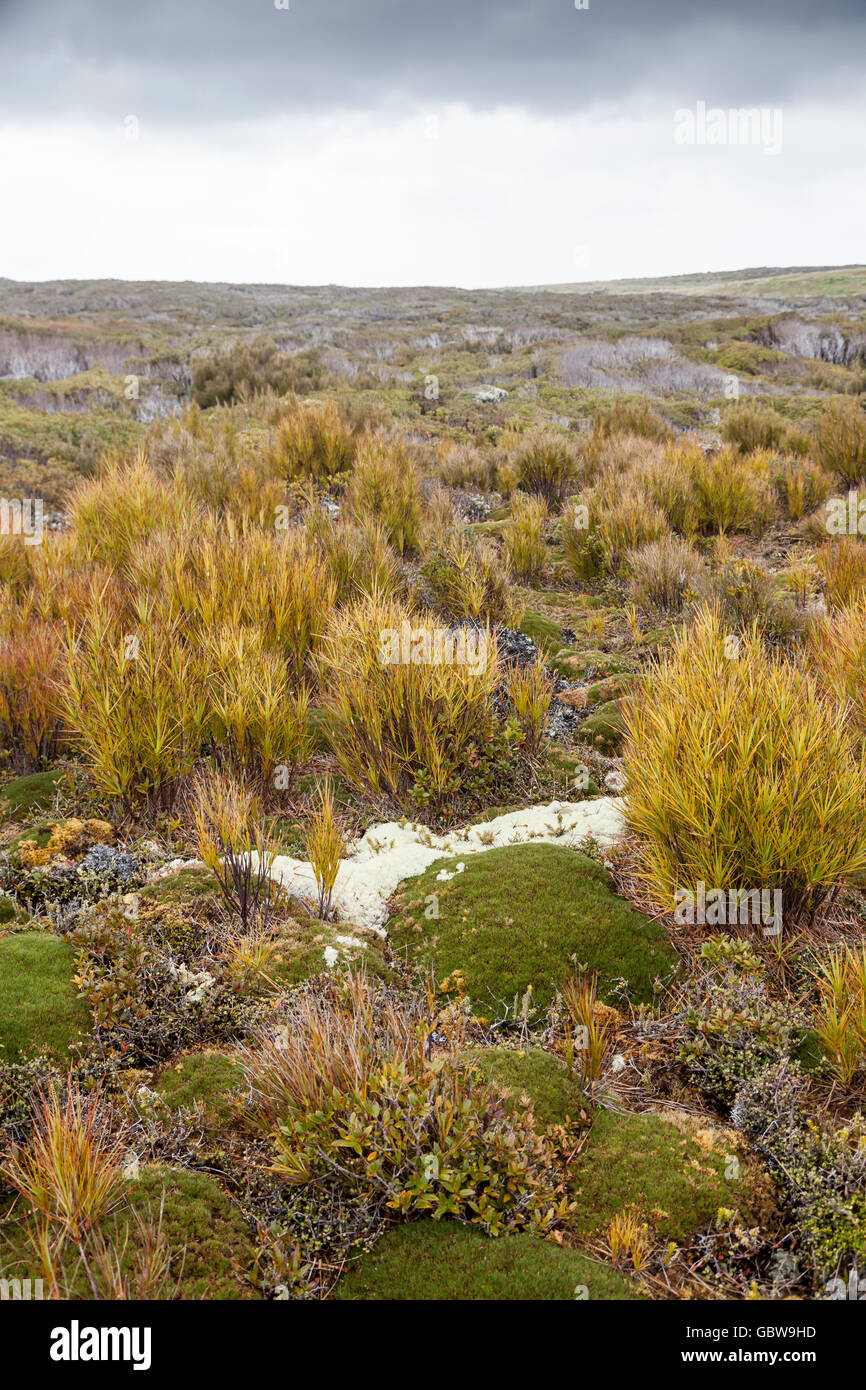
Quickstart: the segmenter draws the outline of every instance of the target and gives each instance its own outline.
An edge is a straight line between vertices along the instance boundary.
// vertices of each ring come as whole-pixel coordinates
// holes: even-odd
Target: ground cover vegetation
[[[720,277],[711,283],[501,292],[307,291],[200,286],[129,286],[121,321],[109,286],[0,285],[0,1276],[41,1280],[49,1298],[482,1299],[825,1298],[866,1274],[866,827],[866,284],[854,272]]]

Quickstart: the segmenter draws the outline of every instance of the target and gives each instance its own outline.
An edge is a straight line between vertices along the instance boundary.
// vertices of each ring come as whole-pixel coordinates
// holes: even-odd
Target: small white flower
[[[339,958],[339,952],[332,946],[327,946],[324,951],[324,958],[325,964],[328,969],[333,969]]]

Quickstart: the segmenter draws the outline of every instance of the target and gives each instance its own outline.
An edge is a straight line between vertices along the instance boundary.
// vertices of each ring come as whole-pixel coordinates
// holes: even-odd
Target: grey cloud
[[[573,0],[288,0],[289,10],[277,10],[273,0],[77,0],[38,6],[27,0],[0,0],[0,116],[31,119],[88,115],[109,120],[133,112],[152,122],[239,120],[288,112],[377,107],[390,101],[414,101],[420,106],[460,100],[477,109],[512,103],[544,113],[584,109],[598,100],[621,101],[641,92],[680,104],[701,98],[716,104],[776,104],[802,96],[839,94],[862,76],[866,15],[865,0],[718,0],[589,0],[588,10],[576,11]]]

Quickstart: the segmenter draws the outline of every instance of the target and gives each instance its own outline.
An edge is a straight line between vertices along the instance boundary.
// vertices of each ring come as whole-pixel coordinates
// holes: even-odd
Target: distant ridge
[[[661,277],[641,277],[602,281],[590,281],[504,288],[532,293],[615,294],[714,294],[726,296],[746,295],[751,298],[758,294],[776,297],[811,295],[842,296],[857,296],[866,294],[866,266],[859,265],[807,267],[761,267],[727,271],[701,272]]]

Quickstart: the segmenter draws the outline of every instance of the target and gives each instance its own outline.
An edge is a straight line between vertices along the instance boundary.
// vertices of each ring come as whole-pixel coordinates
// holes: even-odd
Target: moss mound
[[[11,934],[0,939],[0,1057],[9,1063],[44,1054],[60,1064],[68,1062],[72,1043],[90,1028],[90,1016],[73,979],[75,971],[75,952],[68,944],[51,935],[31,931]]]
[[[625,730],[618,702],[614,700],[603,704],[582,723],[580,730],[580,736],[582,740],[592,745],[605,756],[613,756],[621,751]]]
[[[344,1300],[569,1301],[588,1296],[589,1300],[633,1300],[640,1297],[630,1281],[579,1253],[529,1235],[507,1235],[491,1240],[483,1232],[452,1222],[427,1220],[393,1228],[342,1277],[334,1297]]]
[[[161,1167],[144,1169],[138,1181],[130,1184],[130,1203],[139,1215],[154,1222],[158,1219],[161,1200],[163,1204],[162,1231],[173,1253],[172,1275],[181,1282],[175,1297],[187,1300],[230,1300],[254,1297],[253,1291],[242,1282],[253,1262],[253,1243],[245,1221],[215,1180],[204,1174]],[[128,1224],[121,1211],[110,1218],[122,1234]]]
[[[52,806],[58,788],[65,778],[65,769],[53,769],[22,777],[6,783],[0,791],[0,817],[21,821],[37,811],[46,810]]]
[[[599,1231],[621,1210],[634,1204],[663,1236],[678,1241],[713,1223],[719,1208],[737,1209],[746,1222],[767,1199],[754,1168],[736,1145],[735,1135],[722,1128],[712,1129],[678,1111],[670,1118],[653,1114],[619,1114],[600,1110],[595,1117],[588,1143],[572,1172],[572,1189],[579,1204],[569,1223],[574,1234],[583,1239]]]
[[[210,894],[217,896],[221,893],[216,879],[204,865],[193,863],[169,876],[149,882],[139,892],[139,898],[144,902],[176,905],[191,896],[200,897]]]
[[[544,1128],[549,1125],[563,1124],[568,1120],[577,1120],[584,1106],[579,1091],[569,1077],[566,1066],[562,1059],[540,1048],[532,1048],[520,1051],[504,1047],[475,1049],[470,1055],[482,1074],[500,1090],[510,1111],[524,1111],[532,1106],[537,1127]]]
[[[654,979],[668,975],[678,960],[662,927],[639,914],[615,894],[609,874],[586,856],[562,846],[532,843],[495,849],[461,860],[439,860],[421,876],[408,882],[397,895],[397,910],[388,928],[395,946],[423,966],[434,966],[439,982],[460,971],[468,994],[483,1012],[532,988],[535,1005],[548,1006],[562,980],[572,972],[576,961],[599,975],[599,997],[611,1001],[616,981],[625,979],[632,998],[639,1002],[652,999]],[[453,874],[456,862],[465,862],[464,871],[445,883],[437,879],[443,867]],[[439,918],[426,917],[434,893],[438,901]]]
[[[241,1067],[228,1055],[215,1051],[205,1051],[186,1055],[168,1064],[158,1078],[154,1089],[170,1110],[202,1108],[209,1128],[219,1128],[229,1124],[236,1114],[235,1099],[243,1093],[244,1079]]]
[[[171,1263],[165,1287],[159,1297],[186,1300],[237,1300],[256,1296],[243,1279],[252,1267],[254,1251],[246,1223],[215,1180],[204,1174],[154,1165],[142,1170],[139,1179],[128,1183],[128,1199],[100,1223],[99,1233],[117,1253],[122,1275],[132,1276],[143,1241],[141,1223],[158,1228],[171,1251]],[[22,1221],[4,1225],[0,1261],[4,1278],[24,1277],[32,1269],[34,1257]],[[88,1300],[93,1296],[76,1248],[68,1246],[60,1258],[63,1297]]]

